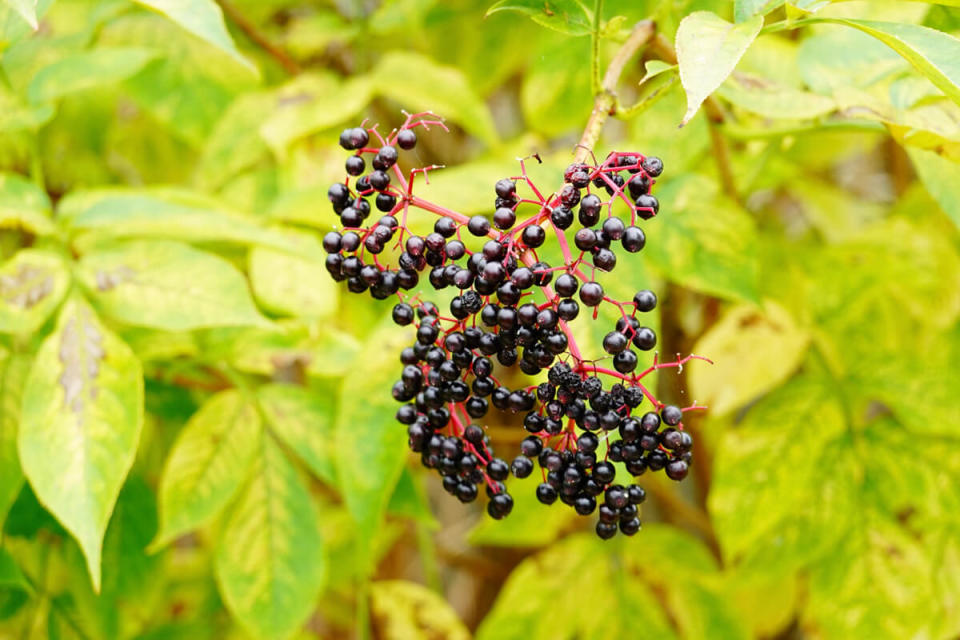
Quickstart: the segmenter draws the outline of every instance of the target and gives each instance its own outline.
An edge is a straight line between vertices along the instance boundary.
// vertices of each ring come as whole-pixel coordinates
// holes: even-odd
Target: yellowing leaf
[[[333,398],[306,388],[289,384],[268,384],[257,388],[257,396],[268,426],[277,439],[301,458],[311,471],[331,485],[334,481],[334,477],[332,436],[334,412]]]
[[[399,580],[373,582],[370,587],[371,609],[375,624],[379,631],[378,636],[386,640],[429,640],[435,638],[443,638],[447,640],[470,640],[470,634],[466,627],[442,596],[418,584]]]
[[[53,101],[66,95],[104,85],[116,83],[135,74],[154,58],[156,53],[150,50],[137,48],[103,48],[84,52],[61,59],[40,70],[33,76],[28,91],[30,101],[35,104],[47,101]]]
[[[513,11],[526,15],[537,24],[565,34],[576,36],[591,34],[593,26],[593,16],[587,10],[582,3],[577,0],[499,0],[487,10],[487,16],[500,11]]]
[[[33,249],[23,249],[0,267],[0,332],[13,333],[30,333],[38,329],[51,315],[63,299],[69,284],[69,274],[60,256],[54,253]]]
[[[250,477],[246,487],[231,510],[219,539],[216,556],[216,572],[219,588],[230,611],[254,638],[283,640],[292,636],[313,610],[326,576],[326,559],[317,516],[309,491],[276,442],[263,431],[256,442],[257,454],[251,462]]]
[[[207,522],[225,506],[250,474],[250,467],[261,444],[260,434],[262,427],[258,412],[234,389],[214,395],[192,416],[179,435],[165,463],[159,488],[160,530],[151,547],[157,549],[182,534]]]
[[[138,3],[162,13],[191,33],[227,53],[237,61],[252,71],[256,72],[256,67],[238,51],[226,28],[221,10],[214,0],[136,0]]]
[[[168,241],[132,241],[112,248],[89,254],[80,262],[80,277],[95,301],[105,313],[122,322],[134,325],[175,331],[217,326],[266,325],[267,321],[257,311],[250,297],[244,277],[233,265],[216,255],[194,249],[187,245]]]
[[[690,369],[689,380],[694,399],[719,415],[730,412],[783,382],[796,368],[802,359],[809,341],[809,334],[797,325],[783,308],[773,303],[767,303],[762,310],[745,304],[732,308],[698,340],[693,351],[714,361],[713,366],[698,366]]]
[[[263,307],[276,313],[305,317],[322,317],[330,315],[337,309],[339,290],[321,262],[308,260],[269,249],[257,247],[250,252],[250,277],[255,295]]]
[[[707,11],[698,11],[688,15],[681,21],[676,34],[676,46],[681,82],[687,94],[687,110],[681,124],[689,122],[704,100],[724,82],[758,34],[763,24],[763,17],[758,15],[743,23],[734,25]]]
[[[778,85],[761,78],[735,72],[717,91],[717,95],[745,110],[766,117],[776,119],[809,119],[826,115],[838,107],[831,98],[812,93]]]
[[[21,402],[24,383],[30,367],[30,360],[23,355],[2,353],[0,357],[0,527],[1,529],[10,508],[19,493],[24,481],[24,477],[19,460],[17,445],[21,408]]]
[[[38,498],[77,540],[83,550],[94,587],[99,591],[101,548],[104,534],[123,482],[133,462],[143,422],[143,382],[141,365],[127,345],[106,329],[86,302],[74,297],[61,310],[56,331],[45,340],[37,355],[24,389],[19,440],[19,453],[24,472]]]

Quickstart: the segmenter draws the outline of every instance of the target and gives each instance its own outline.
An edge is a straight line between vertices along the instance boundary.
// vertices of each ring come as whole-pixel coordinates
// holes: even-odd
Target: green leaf
[[[258,454],[251,462],[251,476],[245,489],[231,510],[218,542],[215,562],[218,585],[227,606],[233,615],[254,638],[287,639],[300,627],[313,610],[325,580],[326,560],[319,522],[309,491],[278,445],[264,431],[257,443]]]
[[[410,340],[408,333],[393,326],[387,320],[366,340],[366,346],[355,361],[364,365],[350,368],[343,380],[337,403],[338,412],[334,435],[338,483],[348,509],[356,524],[357,563],[361,573],[369,569],[373,541],[390,497],[402,471],[408,450],[406,430],[393,419],[396,409],[390,390],[399,373],[395,354]]]
[[[778,85],[760,77],[738,73],[734,73],[717,91],[718,96],[745,110],[768,118],[779,119],[810,119],[823,116],[837,109],[837,104],[830,98],[812,93]]]
[[[456,613],[442,596],[419,584],[400,580],[376,581],[370,585],[371,610],[378,623],[378,637],[388,640],[428,640],[432,638],[443,638],[447,640],[470,640],[470,633]]]
[[[6,549],[0,547],[0,587],[5,588],[13,587],[25,591],[31,591],[29,584],[14,559]]]
[[[914,24],[833,18],[813,18],[813,22],[826,22],[847,25],[870,35],[884,43],[899,54],[955,102],[960,104],[960,39],[934,29]]]
[[[743,23],[734,25],[708,11],[700,11],[689,14],[681,21],[676,34],[676,46],[681,82],[687,94],[687,110],[680,126],[689,122],[704,100],[721,85],[734,69],[763,26],[763,17],[758,15]]]
[[[392,51],[383,55],[371,76],[376,92],[399,103],[408,110],[432,111],[445,118],[449,118],[460,124],[466,131],[490,146],[499,140],[491,112],[482,99],[476,94],[466,77],[456,68],[438,64],[423,55],[406,51]],[[397,78],[404,78],[398,83]]]
[[[957,187],[960,183],[960,164],[950,161],[933,152],[914,148],[908,148],[907,152],[920,179],[927,190],[957,227],[960,228],[960,191]]]
[[[252,71],[257,72],[256,67],[238,51],[226,28],[221,10],[214,0],[136,0],[138,3],[164,14],[187,31],[225,52],[237,61]]]
[[[131,619],[146,620],[156,604],[152,597],[162,590],[161,570],[163,565],[162,558],[147,552],[147,547],[157,532],[157,519],[156,502],[153,492],[143,479],[133,475],[123,487],[104,539],[103,563],[104,570],[101,606],[112,607],[114,616],[119,614],[121,624],[129,624]]]
[[[562,37],[551,37],[530,62],[523,76],[520,98],[525,121],[534,129],[550,136],[558,136],[582,126],[584,114],[590,112],[592,101],[590,85],[591,66],[590,61],[591,52],[589,39],[571,41]]]
[[[478,545],[517,547],[543,547],[557,539],[564,531],[572,529],[577,521],[577,515],[569,510],[555,510],[539,502],[536,497],[536,487],[543,479],[536,473],[523,480],[511,480],[510,492],[514,499],[515,505],[510,517],[500,521],[485,517],[480,520],[469,533],[468,539],[471,544]]]
[[[734,410],[783,382],[799,365],[805,353],[810,339],[808,332],[798,326],[788,313],[778,305],[767,303],[762,310],[748,305],[740,305],[731,309],[698,340],[692,351],[710,358],[715,363],[710,366],[697,366],[690,369],[689,380],[693,399],[709,407],[711,413],[722,415]]]
[[[156,56],[156,52],[147,49],[135,48],[104,48],[82,52],[59,60],[39,70],[33,77],[28,88],[28,95],[30,102],[37,104],[58,99],[67,95],[101,86],[114,84],[134,75]]]
[[[49,198],[45,192],[35,184],[16,174],[0,173],[0,228],[21,227],[30,232],[37,235],[48,235],[54,233],[55,227],[51,219],[51,206]]]
[[[226,260],[183,244],[165,241],[133,241],[86,255],[80,262],[79,277],[98,306],[108,315],[126,324],[175,331],[220,326],[264,325],[268,322],[257,312],[248,293],[247,284],[242,274]]]
[[[21,402],[24,383],[30,367],[30,361],[27,357],[17,354],[9,354],[3,353],[0,362],[0,531],[7,515],[22,487],[24,478],[18,456],[17,445],[21,408]]]
[[[69,286],[70,276],[60,256],[54,253],[33,249],[22,249],[0,267],[0,332],[28,334],[37,330],[50,316],[61,302]]]
[[[857,482],[853,465],[847,465],[850,443],[843,440],[847,426],[843,410],[833,392],[834,386],[828,381],[799,377],[772,393],[751,409],[742,423],[725,434],[715,459],[714,479],[708,504],[721,549],[729,563],[740,561],[771,574],[793,570],[828,551],[847,532],[856,513],[853,491]]]
[[[185,190],[169,189],[130,190],[118,189],[94,192],[79,192],[61,202],[58,213],[73,229],[94,232],[99,237],[127,238],[132,237],[144,237],[194,242],[224,242],[266,247],[310,258],[324,255],[316,238],[266,228],[253,218],[227,209],[218,201]]]
[[[86,302],[75,297],[66,303],[60,313],[56,330],[43,342],[26,382],[23,394],[19,446],[22,467],[39,500],[75,537],[83,550],[95,590],[100,588],[101,545],[114,504],[134,459],[143,423],[144,393],[141,365],[127,345],[106,329]]]
[[[951,600],[957,596],[955,589],[952,593],[936,578],[945,571],[956,571],[956,530],[933,541],[921,540],[896,526],[894,522],[867,511],[859,516],[865,521],[862,530],[837,545],[831,554],[810,573],[810,600],[804,612],[804,625],[823,637],[837,638],[854,637],[891,638],[948,637],[956,633],[956,627],[945,627]],[[945,556],[953,553],[952,563]],[[914,575],[917,579],[903,579]]]
[[[3,0],[6,4],[20,15],[30,26],[35,32],[38,28],[37,5],[37,0]]]
[[[332,446],[333,426],[335,408],[331,397],[303,387],[287,384],[266,384],[257,389],[258,400],[269,429],[278,440],[296,454],[312,472],[329,484],[335,481],[335,473],[333,463],[334,451]]]
[[[260,437],[262,426],[258,412],[237,390],[228,390],[217,394],[208,399],[190,419],[180,433],[165,463],[160,482],[159,496],[160,512],[160,531],[151,546],[152,551],[158,549],[180,535],[206,523],[225,506],[250,474],[250,467],[262,443]]]
[[[593,15],[577,0],[501,0],[488,8],[487,16],[500,11],[514,11],[526,15],[539,25],[573,36],[589,35],[593,30]]]
[[[282,157],[286,154],[287,147],[293,142],[348,120],[365,109],[374,95],[375,85],[368,76],[355,76],[344,82],[331,74],[321,75],[308,75],[296,79],[281,89],[276,97],[272,111],[259,128],[260,134],[276,155]],[[395,83],[394,78],[387,83]]]
[[[670,527],[652,525],[621,544],[600,541],[592,534],[581,534],[569,537],[520,563],[501,590],[493,607],[477,631],[476,640],[571,640],[575,638],[616,638],[635,637],[636,629],[644,629],[643,637],[742,639],[749,635],[718,584],[716,564],[702,544],[690,536]],[[583,606],[583,593],[620,611],[631,611],[631,616],[598,616],[595,609]],[[563,615],[544,615],[544,611],[563,612]]]
[[[647,243],[644,252],[650,263],[670,279],[693,289],[730,299],[757,302],[757,244],[755,227],[751,217],[734,205],[718,196],[715,184],[702,176],[690,174],[669,182],[656,195],[661,200],[660,213],[646,225]]]
[[[734,15],[736,23],[742,23],[755,16],[763,16],[778,8],[784,4],[784,0],[734,0]]]
[[[338,307],[339,289],[331,278],[322,262],[308,260],[273,250],[256,247],[250,252],[249,261],[250,280],[257,300],[267,310],[280,314],[312,318],[330,316]]]

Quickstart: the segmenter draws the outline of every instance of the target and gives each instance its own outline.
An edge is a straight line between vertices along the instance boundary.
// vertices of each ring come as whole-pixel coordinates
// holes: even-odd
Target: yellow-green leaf
[[[151,546],[156,549],[182,534],[206,523],[225,506],[250,474],[250,467],[261,444],[260,434],[262,427],[258,412],[238,391],[228,390],[211,397],[189,420],[179,435],[165,463],[159,488],[160,531]]]
[[[283,444],[300,457],[311,471],[331,485],[335,479],[333,463],[334,452],[332,442],[335,407],[333,398],[317,391],[290,384],[268,384],[257,388],[257,396],[269,429]]]
[[[734,72],[717,91],[718,96],[745,110],[768,118],[779,119],[810,119],[826,115],[837,108],[836,102],[828,97],[779,85],[762,78]]]
[[[69,286],[70,276],[60,256],[47,251],[34,249],[23,249],[0,267],[0,332],[11,333],[33,333],[46,321],[61,302]]]
[[[707,406],[718,415],[730,412],[783,382],[796,368],[802,359],[809,341],[809,333],[800,327],[782,307],[773,303],[768,303],[761,309],[748,305],[740,305],[731,309],[699,339],[693,349],[695,353],[708,357],[715,363],[711,366],[698,366],[690,369],[689,380],[693,399]]]
[[[17,445],[21,408],[22,394],[25,380],[30,368],[30,360],[23,355],[3,353],[0,356],[0,530],[5,520],[8,512],[23,485],[24,478],[19,459]]]
[[[590,34],[593,30],[593,16],[579,0],[500,0],[487,9],[486,16],[502,11],[512,11],[526,15],[532,20],[540,25],[568,35],[578,36]]]
[[[378,637],[384,640],[430,640],[434,638],[443,638],[447,640],[470,640],[470,634],[466,627],[443,597],[419,584],[400,580],[376,581],[370,585],[371,610],[378,633]]]
[[[35,32],[38,28],[37,7],[37,0],[3,0],[6,4],[20,15],[30,26]]]
[[[687,94],[687,110],[681,124],[687,124],[705,99],[718,88],[732,71],[763,26],[763,17],[759,15],[739,24],[734,25],[707,11],[698,11],[688,15],[681,21],[676,34],[676,46],[681,82]]]
[[[960,105],[960,39],[940,31],[915,24],[836,18],[815,18],[811,21],[836,23],[852,27],[870,35],[884,43],[899,54],[947,95]]]
[[[56,100],[66,95],[100,86],[117,83],[137,73],[152,59],[156,56],[156,52],[147,49],[135,48],[103,48],[83,52],[61,59],[38,71],[33,77],[28,88],[29,101],[35,104]]]
[[[214,0],[136,0],[138,3],[162,13],[189,32],[225,52],[237,61],[252,71],[256,71],[256,67],[238,51],[225,26],[223,15],[220,8]]]
[[[232,508],[220,535],[215,560],[218,585],[228,608],[252,637],[267,640],[284,640],[292,636],[314,609],[326,575],[326,558],[317,515],[309,491],[278,445],[265,431],[256,441],[257,455],[250,462],[252,468],[247,485]]]
[[[256,298],[265,309],[280,314],[313,318],[328,316],[337,309],[339,289],[328,273],[322,262],[309,260],[270,249],[257,247],[250,252],[249,261],[250,279]]]
[[[116,499],[134,459],[143,423],[144,393],[141,365],[128,346],[107,329],[85,301],[73,297],[61,310],[56,330],[42,344],[29,375],[23,394],[19,446],[22,467],[38,498],[77,540],[83,550],[95,590],[100,588],[101,545]]]
[[[127,324],[175,331],[220,326],[266,325],[267,321],[257,311],[252,303],[244,276],[227,261],[213,254],[194,249],[188,245],[166,241],[132,241],[85,256],[80,264],[80,277],[97,305],[108,315]]]
[[[36,235],[47,235],[52,234],[55,228],[51,218],[51,206],[49,198],[46,193],[35,184],[18,175],[9,173],[0,173],[0,228],[20,227]]]
[[[907,151],[916,171],[927,190],[940,205],[943,210],[956,226],[960,229],[960,164],[946,159],[934,152],[909,147]]]

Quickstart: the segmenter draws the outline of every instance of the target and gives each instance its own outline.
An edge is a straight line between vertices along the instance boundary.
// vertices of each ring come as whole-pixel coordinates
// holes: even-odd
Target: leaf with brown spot
[[[144,390],[141,364],[128,346],[106,328],[85,300],[74,296],[61,310],[56,329],[41,345],[24,388],[18,444],[22,467],[39,500],[76,539],[84,553],[95,590],[99,590],[102,540],[118,495],[135,456],[144,417]]]
[[[46,321],[63,299],[69,284],[69,275],[61,258],[55,253],[33,249],[22,249],[0,268],[0,333],[33,333]]]

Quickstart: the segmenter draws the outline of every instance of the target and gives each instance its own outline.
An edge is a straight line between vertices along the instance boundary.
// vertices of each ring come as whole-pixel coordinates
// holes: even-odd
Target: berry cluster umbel
[[[400,151],[415,148],[418,128],[445,127],[432,113],[408,115],[403,126],[385,137],[375,127],[346,129],[339,144],[352,153],[344,163],[348,178],[331,186],[328,195],[342,228],[324,236],[328,272],[355,294],[368,291],[375,299],[399,298],[391,313],[396,324],[416,327],[416,340],[401,352],[402,371],[391,392],[401,405],[395,418],[407,427],[410,446],[425,467],[438,470],[446,490],[465,503],[476,499],[482,486],[488,497],[487,512],[497,520],[509,514],[514,504],[505,484],[508,476],[527,477],[539,466],[542,479],[535,494],[544,505],[562,501],[583,516],[599,511],[596,533],[603,539],[640,530],[638,507],[646,496],[641,486],[616,480],[662,470],[673,480],[683,480],[692,461],[692,438],[683,429],[683,412],[704,407],[681,408],[660,402],[642,382],[653,370],[684,365],[696,355],[661,364],[655,352],[648,368],[638,371],[640,354],[654,350],[657,336],[641,319],[658,305],[654,292],[639,289],[630,301],[610,298],[596,277],[617,267],[617,248],[633,254],[645,248],[646,236],[638,224],[657,215],[660,203],[650,192],[664,166],[658,158],[633,152],[612,152],[601,162],[571,164],[564,173],[562,188],[545,197],[531,181],[521,160],[521,175],[497,181],[491,215],[468,217],[413,194],[415,176],[440,167],[416,168],[405,174],[399,167]],[[495,455],[483,424],[491,410],[520,414],[528,435],[511,464]],[[619,317],[603,339],[604,356],[589,360],[581,353],[569,325],[578,318],[597,322],[599,305],[613,305]],[[425,280],[436,290],[452,288],[456,293],[445,312],[412,292]],[[408,228],[409,216],[418,210],[437,216],[432,232],[418,236]],[[511,390],[499,380],[511,367],[544,381]],[[550,239],[558,244],[563,261],[551,265],[536,253]],[[382,215],[370,223],[371,200]]]

